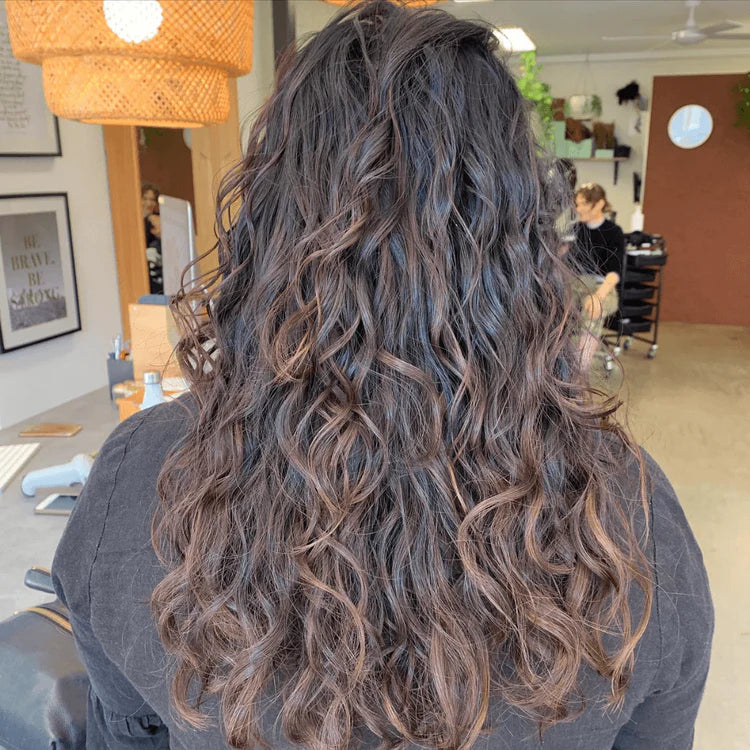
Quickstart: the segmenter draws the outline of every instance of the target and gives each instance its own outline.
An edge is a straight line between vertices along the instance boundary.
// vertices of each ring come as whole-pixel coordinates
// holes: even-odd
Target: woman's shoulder
[[[75,611],[87,614],[90,603],[92,573],[95,565],[140,551],[151,555],[150,540],[151,521],[158,502],[156,486],[161,467],[169,452],[186,433],[195,410],[194,401],[189,395],[174,400],[137,413],[120,424],[108,437],[97,456],[88,479],[76,503],[55,554],[53,573],[64,590],[68,606]]]
[[[608,217],[600,227],[601,231],[613,233],[619,236],[624,236],[623,231],[620,226],[610,219]]]
[[[124,492],[128,495],[130,507],[138,507],[144,510],[156,496],[156,482],[162,466],[169,453],[187,433],[196,412],[195,400],[187,394],[178,398],[138,412],[118,426],[104,443],[92,470],[92,476],[100,475],[104,481],[111,484],[111,494],[115,499]],[[100,502],[106,493],[99,492],[90,502]],[[119,506],[110,504],[109,513],[117,512]]]
[[[642,519],[643,531],[647,531],[654,549],[652,555],[663,577],[675,578],[705,573],[702,554],[690,524],[675,489],[659,463],[643,447],[628,448],[619,445],[611,450],[613,456],[620,461],[622,469],[616,481],[618,488],[617,494],[625,499],[626,504],[641,506],[640,489],[643,482],[648,502],[647,516]],[[681,559],[687,565],[681,572],[676,565],[667,566],[667,561]]]
[[[101,452],[108,459],[113,447],[124,439],[131,440],[131,436],[138,441],[135,445],[142,445],[147,441],[154,447],[170,447],[174,440],[181,437],[197,414],[196,402],[189,391],[184,394],[144,410],[139,411],[118,425],[104,443]]]
[[[195,402],[189,393],[177,398],[138,412],[118,425],[103,444],[92,469],[92,477],[100,483],[125,484],[131,487],[147,484],[153,484],[169,451],[184,437],[196,412]]]

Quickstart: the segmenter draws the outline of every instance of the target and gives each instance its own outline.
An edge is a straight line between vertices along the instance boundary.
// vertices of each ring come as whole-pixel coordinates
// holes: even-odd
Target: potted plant
[[[585,118],[587,114],[596,117],[600,117],[602,112],[602,105],[600,96],[596,94],[591,95],[581,94],[571,96],[568,100],[566,114],[572,117],[579,118]]]
[[[517,83],[520,91],[525,98],[533,103],[537,114],[543,135],[546,141],[551,139],[553,118],[552,99],[549,84],[539,80],[538,75],[542,68],[536,61],[536,51],[520,53],[521,67],[521,76]]]

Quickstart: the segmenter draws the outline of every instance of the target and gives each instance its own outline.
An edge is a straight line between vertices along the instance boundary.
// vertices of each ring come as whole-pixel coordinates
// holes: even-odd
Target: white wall
[[[296,36],[303,39],[308,35],[321,29],[335,16],[345,9],[341,6],[326,2],[313,1],[307,0],[292,0],[292,7],[295,14],[295,24]]]
[[[617,186],[613,185],[613,163],[576,161],[579,183],[597,182],[605,188],[610,202],[617,212],[617,223],[629,232],[633,208],[632,174],[639,171],[643,180],[641,199],[648,184],[645,161],[650,111],[644,113],[641,135],[628,135],[628,124],[633,112],[631,105],[619,105],[615,92],[633,80],[638,82],[641,93],[651,100],[654,76],[702,74],[739,73],[750,70],[750,49],[746,54],[726,56],[709,56],[713,52],[700,48],[691,51],[661,52],[675,57],[646,59],[633,53],[632,59],[613,59],[608,55],[591,55],[588,65],[583,59],[572,60],[568,57],[539,57],[542,68],[539,78],[550,84],[553,96],[566,98],[577,93],[600,94],[603,111],[600,119],[604,122],[615,122],[615,132],[618,142],[632,146],[631,159],[620,163]],[[649,230],[648,215],[644,227]],[[652,227],[651,231],[658,231],[658,227]]]
[[[107,384],[106,358],[111,338],[122,329],[102,127],[64,120],[59,120],[62,157],[0,157],[0,194],[67,192],[80,308],[82,331],[0,355],[0,427],[7,427]]]

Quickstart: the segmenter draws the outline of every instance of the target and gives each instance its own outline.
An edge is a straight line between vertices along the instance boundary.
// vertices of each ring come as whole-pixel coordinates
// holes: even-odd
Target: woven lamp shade
[[[230,106],[228,79],[249,72],[252,62],[253,0],[5,0],[12,49],[18,59],[42,65],[45,96],[51,111],[60,117],[94,123],[172,127],[195,127],[223,122],[228,118]]]

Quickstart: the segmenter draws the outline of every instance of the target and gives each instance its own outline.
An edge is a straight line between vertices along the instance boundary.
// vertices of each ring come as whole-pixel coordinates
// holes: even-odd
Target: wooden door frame
[[[123,333],[125,340],[130,339],[129,305],[137,302],[142,295],[150,293],[141,202],[141,181],[138,153],[138,134],[135,126],[103,126],[113,232]],[[195,201],[194,211],[196,223],[196,249],[199,255],[209,251],[215,243],[214,227],[216,194],[219,182],[228,169],[240,159],[241,153],[236,81],[230,78],[230,115],[226,123],[193,130],[192,149],[193,182]],[[212,254],[201,263],[201,270],[207,270],[215,260]]]
[[[137,130],[132,126],[103,126],[111,210],[123,335],[125,340],[130,339],[130,329],[128,305],[137,302],[140,297],[149,292],[149,283],[141,202],[141,182],[138,155]]]

